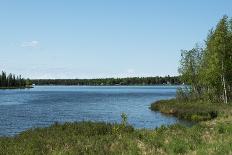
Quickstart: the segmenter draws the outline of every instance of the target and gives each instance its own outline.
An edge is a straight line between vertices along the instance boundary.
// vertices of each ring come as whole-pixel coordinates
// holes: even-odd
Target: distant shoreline
[[[56,84],[49,84],[51,85],[47,84],[41,84],[37,85],[33,85],[36,86],[92,86],[103,87],[107,86],[118,87],[122,86],[120,87],[127,86],[184,86],[181,84],[175,84],[177,85],[171,84],[164,84],[150,85],[64,85],[60,84],[54,85]]]
[[[0,87],[0,90],[15,89],[30,89],[35,87],[31,86],[26,86],[24,87]]]
[[[89,79],[31,79],[32,84],[39,85],[84,85],[103,86],[115,86],[134,85],[176,85],[181,84],[179,76],[167,76],[163,77],[157,76],[155,77],[138,77],[118,78],[109,78]]]

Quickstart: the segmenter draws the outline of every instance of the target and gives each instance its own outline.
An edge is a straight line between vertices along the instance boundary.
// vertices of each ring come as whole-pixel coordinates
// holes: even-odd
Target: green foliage
[[[127,117],[126,113],[122,113],[121,116],[122,120],[122,124],[123,126],[127,126],[127,121],[128,117]]]
[[[187,51],[188,50],[182,50],[181,54],[181,58],[179,72],[182,76],[181,75],[181,80],[185,83],[190,84],[194,86],[197,85],[197,81],[199,80],[198,74],[199,76],[199,68],[201,64],[202,55],[203,51],[203,49],[198,46],[197,46],[191,50]]]
[[[32,84],[33,83],[37,85],[91,85],[95,86],[108,85],[149,85],[168,84],[180,84],[180,81],[178,76],[174,76],[172,77],[168,76],[162,77],[156,76],[158,77],[140,77],[122,78],[115,78],[97,79],[42,79],[32,80]]]
[[[191,100],[200,99],[195,97],[197,96],[193,95],[196,94],[190,89],[192,88],[190,88],[186,86],[187,87],[178,88],[176,92],[176,99],[181,102],[184,102],[193,101]]]
[[[29,79],[25,80],[26,79],[21,78],[21,74],[20,76],[15,76],[15,75],[10,73],[10,74],[7,75],[5,71],[4,73],[2,70],[2,74],[0,76],[0,88],[23,88],[27,86],[31,85],[31,81]]]
[[[182,57],[180,62],[179,73],[181,74],[181,78],[182,82],[190,85],[189,89],[182,92],[187,94],[185,96],[180,93],[180,97],[184,97],[185,100],[187,95],[188,100],[197,100],[199,99],[214,102],[222,102],[226,103],[232,99],[232,94],[231,90],[232,86],[232,24],[226,15],[219,22],[216,27],[216,28],[211,30],[206,40],[204,48],[200,48],[197,46],[191,50],[182,50]]]

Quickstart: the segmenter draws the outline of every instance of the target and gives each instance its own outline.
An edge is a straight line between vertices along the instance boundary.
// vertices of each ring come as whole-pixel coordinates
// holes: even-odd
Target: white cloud
[[[39,47],[39,41],[33,40],[35,41],[31,41],[23,42],[21,45],[21,47],[26,47],[35,48]]]

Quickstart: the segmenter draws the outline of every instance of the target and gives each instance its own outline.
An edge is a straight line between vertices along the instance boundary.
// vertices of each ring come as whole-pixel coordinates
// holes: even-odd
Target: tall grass
[[[179,125],[163,126],[159,128],[151,130],[143,129],[135,129],[131,126],[124,126],[121,124],[95,123],[91,122],[67,123],[63,124],[55,124],[49,127],[32,129],[24,132],[14,137],[0,137],[0,154],[18,155],[25,154],[94,154],[134,154],[202,154],[232,154],[232,125],[225,122],[231,122],[231,117],[225,119],[216,123],[208,122],[196,125],[190,128]]]
[[[170,114],[180,118],[189,120],[194,121],[204,121],[213,119],[217,117],[219,116],[217,115],[223,115],[229,111],[232,107],[231,104],[226,105],[224,104],[216,103],[212,103],[201,101],[189,101],[187,102],[179,101],[175,99],[170,99],[172,100],[163,100],[152,103],[150,109],[154,111],[159,111],[166,114]]]

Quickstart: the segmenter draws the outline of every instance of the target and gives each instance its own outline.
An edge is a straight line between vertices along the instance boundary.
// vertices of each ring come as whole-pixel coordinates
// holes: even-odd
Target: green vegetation
[[[174,115],[178,117],[190,120],[199,121],[212,119],[216,117],[219,113],[224,112],[227,108],[231,108],[230,106],[224,105],[232,101],[232,18],[230,21],[227,16],[224,16],[219,22],[216,27],[217,28],[211,30],[205,42],[205,46],[201,48],[202,47],[197,46],[190,50],[182,50],[180,65],[179,70],[180,74],[181,82],[185,83],[189,85],[184,88],[180,88],[177,92],[176,99],[171,100],[167,101],[159,101],[151,105],[151,110],[158,110],[164,113]]]
[[[25,80],[26,79],[21,78],[21,76],[15,76],[15,75],[10,73],[10,74],[7,75],[5,71],[4,73],[2,70],[2,74],[0,76],[0,89],[8,89],[23,88],[30,88],[31,86],[31,81],[29,79]]]
[[[151,109],[155,111],[159,111],[165,114],[172,115],[181,118],[197,122],[199,123],[190,128],[182,127],[175,128],[174,126],[167,127],[163,129],[168,136],[167,140],[164,139],[164,141],[170,141],[174,146],[173,151],[175,152],[174,154],[216,154],[214,155],[223,154],[232,154],[232,123],[231,125],[232,117],[232,104],[218,104],[207,102],[200,101],[190,102],[185,102],[175,99],[170,100],[164,100],[156,102],[151,105]],[[163,130],[161,128],[157,130]],[[173,135],[176,135],[175,139]]]
[[[177,92],[176,99],[158,101],[152,104],[151,105],[151,110],[159,111],[165,114],[173,115],[180,118],[200,122],[197,125],[187,129],[182,127],[171,129],[172,127],[165,128],[163,129],[171,138],[167,140],[175,144],[173,151],[177,154],[232,154],[232,126],[231,122],[232,118],[232,59],[232,18],[230,21],[226,15],[217,24],[216,28],[211,30],[208,36],[204,47],[197,46],[191,50],[183,50],[182,52],[179,71],[181,76],[181,81],[189,85],[184,88],[179,89]],[[178,136],[173,138],[173,134]],[[161,144],[163,145],[166,140]],[[172,154],[173,152],[167,152]]]
[[[168,84],[177,85],[175,84],[180,84],[180,81],[178,76],[169,77],[171,76],[160,77],[156,76],[158,77],[140,77],[122,78],[115,78],[97,79],[36,79],[32,80],[32,83],[38,85],[94,85],[92,86],[109,85],[151,85]]]
[[[134,154],[203,154],[213,154],[217,155],[232,154],[232,124],[231,126],[232,117],[223,115],[212,121],[204,122],[189,128],[179,125],[163,126],[159,128],[151,130],[143,129],[135,129],[129,125],[119,124],[98,123],[88,122],[58,124],[58,123],[46,128],[37,128],[26,131],[14,137],[0,137],[0,154],[8,154],[12,155],[25,154]]]
[[[205,42],[204,48],[197,46],[191,50],[182,50],[182,58],[180,62],[180,66],[179,71],[181,75],[181,80],[185,83],[190,85],[190,87],[182,90],[184,96],[184,100],[203,100],[209,102],[214,102],[218,103],[222,102],[227,103],[232,100],[232,19],[229,20],[227,16],[224,16],[219,22],[216,27],[216,28],[211,30]]]
[[[209,103],[211,102],[207,103],[202,101],[186,102],[179,101],[175,99],[171,99],[173,100],[164,100],[158,101],[152,104],[151,105],[151,110],[155,111],[159,111],[165,114],[173,115],[179,118],[188,120],[193,121],[198,121],[196,122],[210,120],[223,115],[228,114],[228,112],[232,107],[232,105],[228,104],[228,105]]]

